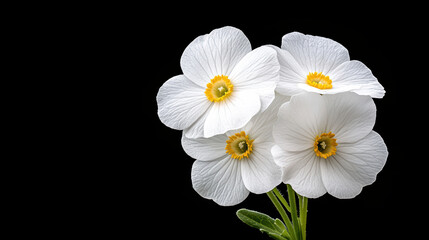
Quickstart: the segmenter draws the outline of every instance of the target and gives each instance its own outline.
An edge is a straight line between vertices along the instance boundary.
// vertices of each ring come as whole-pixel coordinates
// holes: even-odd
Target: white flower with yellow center
[[[241,202],[248,196],[249,192],[260,194],[268,192],[281,183],[281,171],[280,167],[276,165],[271,154],[271,149],[274,145],[272,134],[273,125],[277,116],[277,112],[280,105],[288,100],[288,97],[278,96],[266,111],[254,117],[242,128],[208,138],[188,138],[183,134],[182,141],[182,145],[186,153],[197,160],[194,163],[192,169],[192,183],[194,188],[202,197],[213,200],[220,205],[225,206],[235,205]]]
[[[231,26],[213,30],[211,33],[199,37],[190,43],[184,51],[180,62],[183,73],[170,79],[161,86],[157,95],[158,113],[160,120],[166,125],[174,129],[183,130],[186,136],[194,138],[201,137],[209,137],[242,127],[257,113],[265,110],[270,104],[274,98],[275,94],[274,90],[278,81],[278,72],[280,67],[278,63],[276,51],[269,47],[260,47],[252,51],[250,43],[242,31]]]
[[[276,90],[283,95],[291,96],[303,92],[314,92],[322,94],[333,94],[350,91],[362,95],[368,95],[374,98],[382,98],[385,92],[383,87],[373,75],[370,69],[361,62],[354,60],[350,61],[348,50],[343,46],[335,41],[327,38],[302,34],[297,32],[293,32],[283,36],[281,48],[271,46],[278,51],[279,62],[281,66],[280,75],[280,79]]]
[[[372,130],[375,123],[376,113],[376,108],[372,98],[348,92],[331,95],[323,95],[312,93],[305,93],[293,96],[289,102],[282,105],[278,113],[278,119],[273,128],[273,134],[276,144],[271,150],[275,161],[283,170],[283,182],[291,185],[296,192],[305,197],[314,198],[320,197],[327,192],[338,198],[352,198],[359,194],[364,186],[372,184],[385,164],[388,154],[386,146],[382,138]]]

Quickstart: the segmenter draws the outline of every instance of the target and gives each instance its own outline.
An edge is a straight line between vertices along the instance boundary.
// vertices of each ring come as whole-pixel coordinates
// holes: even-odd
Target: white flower
[[[376,109],[374,102],[369,96],[362,96],[349,92],[332,95],[323,95],[312,93],[305,93],[293,96],[289,102],[282,105],[278,113],[278,119],[273,128],[273,134],[276,144],[272,149],[272,153],[276,162],[283,170],[283,182],[291,185],[295,191],[304,196],[311,198],[318,198],[327,192],[338,198],[352,198],[359,194],[364,186],[372,184],[385,164],[388,154],[386,146],[381,137],[372,130],[375,123]]]
[[[162,85],[157,95],[158,113],[160,120],[166,125],[174,129],[183,130],[186,136],[194,138],[201,137],[209,137],[242,127],[257,113],[265,110],[270,104],[274,98],[275,94],[274,90],[278,81],[279,66],[276,53],[271,47],[260,47],[252,51],[250,43],[241,30],[231,27],[225,27],[214,30],[209,34],[198,37],[187,46],[181,58],[180,64],[184,74],[173,77]]]
[[[365,66],[362,62],[354,60],[350,61],[348,50],[340,44],[330,39],[316,36],[306,35],[297,32],[293,32],[283,36],[281,49],[277,47],[271,46],[278,51],[279,62],[281,66],[280,75],[280,80],[276,89],[280,94],[291,96],[303,92],[314,92],[322,94],[332,94],[349,91],[354,92],[360,95],[368,95],[375,98],[382,98],[385,92],[383,87],[373,75],[370,69]]]
[[[192,183],[194,188],[202,197],[213,200],[220,205],[225,206],[235,205],[243,201],[248,196],[249,191],[257,194],[266,193],[281,183],[281,172],[280,167],[275,164],[271,153],[271,149],[274,145],[272,134],[272,130],[274,122],[277,117],[277,112],[280,105],[289,99],[285,97],[278,96],[266,111],[257,115],[253,118],[242,128],[209,138],[188,138],[183,134],[182,141],[182,145],[186,153],[197,160],[194,163],[192,169]]]

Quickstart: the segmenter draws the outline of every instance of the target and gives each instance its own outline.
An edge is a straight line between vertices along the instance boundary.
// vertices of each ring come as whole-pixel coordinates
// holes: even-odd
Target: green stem
[[[301,197],[297,192],[296,194],[298,197],[298,204],[297,208],[298,212],[298,219],[301,231],[301,234],[302,240],[304,240],[303,226],[302,217],[304,204],[303,199],[302,195]]]
[[[297,193],[296,194],[298,197],[298,205],[297,207],[299,212],[298,214],[298,218],[301,222],[301,218],[303,209],[303,197]]]
[[[300,233],[300,225],[298,221],[296,203],[295,192],[289,184],[287,184],[288,193],[290,206],[291,208],[291,213],[292,221],[294,228],[296,239],[302,239],[301,236],[302,236]]]
[[[289,205],[283,196],[277,188],[274,188],[273,191],[277,197],[290,213],[291,211],[290,207]]]
[[[279,201],[276,197],[272,190],[271,192],[267,192],[267,194],[270,199],[280,214],[283,220],[286,225],[288,231],[291,235],[292,240],[293,239],[296,239],[294,235],[292,224],[286,212]]]
[[[306,240],[306,228],[307,216],[308,198],[304,197],[303,198],[303,206],[301,210],[300,211],[300,217],[301,221],[302,231],[303,240]]]

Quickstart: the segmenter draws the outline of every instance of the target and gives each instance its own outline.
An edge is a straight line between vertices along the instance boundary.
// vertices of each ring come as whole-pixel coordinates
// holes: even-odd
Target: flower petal
[[[337,139],[337,143],[351,142],[355,142],[368,135],[374,126],[376,117],[376,107],[371,97],[367,96],[362,96],[355,93],[346,92],[333,95],[324,95],[323,98],[325,100],[327,108],[327,118],[328,116],[325,132],[332,131]]]
[[[328,193],[338,198],[352,198],[359,194],[364,186],[370,185],[376,180],[376,176],[384,166],[386,162],[388,154],[387,148],[381,136],[372,130],[366,137],[355,143],[346,143],[338,145],[336,154],[327,159],[323,159],[321,165],[323,181]]]
[[[279,109],[281,105],[289,101],[291,97],[281,95],[277,93],[274,100],[270,105],[264,112],[255,115],[249,122],[249,123],[244,126],[242,130],[249,134],[252,139],[255,139],[255,144],[258,144],[260,142],[274,142],[272,134],[273,126],[277,119],[277,114]]]
[[[166,125],[174,129],[182,130],[192,125],[209,107],[211,103],[204,94],[204,89],[192,82],[183,75],[177,75],[179,76],[172,77],[161,86],[156,97],[158,106],[158,115],[161,121]]]
[[[308,92],[312,92],[320,94],[335,94],[343,92],[348,92],[356,90],[360,88],[360,86],[358,85],[351,84],[338,86],[336,85],[332,86],[334,87],[330,89],[319,89],[309,85],[305,83],[298,83],[297,86],[300,89],[304,90]]]
[[[342,63],[350,60],[348,51],[344,46],[333,40],[327,38],[302,34],[298,32],[293,32],[283,36],[281,48],[288,51],[300,65],[307,75],[310,72],[321,72],[328,75],[330,71],[334,69]]]
[[[261,104],[259,97],[256,93],[247,91],[239,91],[234,89],[234,92],[226,99],[220,102],[214,103],[208,114],[204,127],[204,137],[210,137],[218,134],[222,134],[230,130],[237,129],[243,127],[255,114],[259,112]]]
[[[261,100],[261,111],[264,111],[271,103],[275,96],[274,90],[275,90],[279,77],[278,72],[280,68],[275,50],[266,46],[262,46],[252,51],[241,59],[230,74],[230,78],[234,86],[234,89],[242,91],[252,91],[258,94]]]
[[[292,96],[302,92],[304,92],[296,85],[300,83],[305,83],[308,72],[305,72],[299,64],[289,52],[285,50],[269,44],[269,47],[273,48],[277,53],[279,64],[280,64],[279,79],[276,90],[280,94],[288,96]]]
[[[283,182],[286,184],[290,184],[297,193],[308,198],[316,198],[321,196],[327,192],[322,181],[320,169],[320,161],[311,149],[303,151],[293,152],[286,151],[276,145],[271,149],[275,162],[283,168]]]
[[[187,138],[199,138],[204,137],[204,127],[205,121],[211,108],[212,107],[209,107],[204,114],[195,121],[192,125],[187,128],[183,130],[183,135],[184,133]]]
[[[253,151],[248,159],[244,158],[241,160],[241,166],[243,181],[247,189],[253,193],[260,194],[270,191],[279,184],[281,183],[281,171],[280,167],[275,164],[270,150],[274,143],[263,143],[255,144],[254,142]]]
[[[315,137],[323,132],[320,132],[326,124],[326,111],[325,102],[323,101],[323,97],[318,94],[312,93],[303,93],[292,97],[290,101],[281,106],[278,113],[278,118],[273,128],[273,136],[277,144],[283,149],[289,151],[300,151],[313,147]]]
[[[194,138],[196,139],[187,138],[184,133],[182,136],[182,146],[186,153],[193,158],[203,161],[212,160],[224,156],[225,154],[226,141],[229,140],[227,136],[223,134],[214,136],[210,138]]]
[[[225,206],[230,206],[235,205],[245,200],[249,193],[243,182],[241,174],[240,162],[234,159],[232,159],[228,156],[211,161],[195,161],[192,167],[192,174],[191,176],[193,187],[197,193],[199,193],[202,197],[213,200],[220,205]]]
[[[224,27],[214,30],[208,34],[200,36],[190,43],[184,51],[180,61],[181,67],[184,74],[195,83],[203,87],[205,87],[211,79],[218,75],[229,75],[234,67],[247,53],[251,51],[251,46],[249,41],[242,31],[233,27]]]
[[[359,61],[354,60],[352,61],[343,63],[333,70],[330,74],[333,82],[333,86],[337,87],[341,87],[349,85],[355,85],[360,87],[352,91],[360,95],[368,95],[374,98],[381,98],[385,95],[385,91],[383,87],[373,75],[370,69],[363,64],[363,63]]]

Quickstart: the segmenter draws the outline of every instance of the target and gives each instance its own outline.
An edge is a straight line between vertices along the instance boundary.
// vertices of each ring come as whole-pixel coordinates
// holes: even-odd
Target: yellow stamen
[[[319,136],[316,136],[314,144],[314,150],[317,156],[327,159],[328,157],[336,154],[336,146],[338,145],[335,138],[332,138],[336,135],[331,132],[327,133],[324,133]]]
[[[307,76],[307,80],[306,83],[311,86],[315,87],[319,89],[331,89],[332,87],[332,80],[328,77],[330,76],[325,76],[324,74],[315,72],[313,73],[310,72]]]
[[[233,89],[233,86],[227,76],[222,75],[215,76],[207,85],[207,89],[206,87],[205,93],[208,99],[209,100],[213,102],[218,102],[223,100],[228,97],[231,93]]]
[[[231,136],[229,138],[226,142],[227,144],[225,148],[226,152],[230,154],[232,158],[241,160],[244,157],[248,158],[252,151],[253,147],[253,141],[255,140],[250,140],[248,135],[246,135],[244,131],[241,131],[241,132]]]

